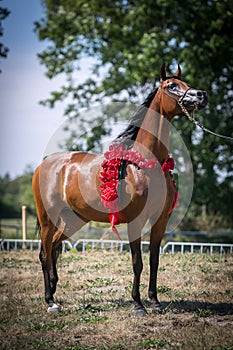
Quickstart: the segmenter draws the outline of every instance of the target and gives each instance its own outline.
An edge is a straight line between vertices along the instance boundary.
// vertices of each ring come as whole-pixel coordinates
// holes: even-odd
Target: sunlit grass
[[[139,318],[132,314],[132,303],[131,299],[132,277],[131,257],[129,253],[108,252],[66,253],[59,259],[59,281],[55,301],[61,306],[62,312],[52,315],[47,313],[47,307],[44,301],[43,278],[37,252],[20,251],[16,252],[0,252],[0,297],[1,311],[0,315],[1,349],[10,349],[14,350],[29,349],[101,350],[106,349],[187,349],[232,350],[233,344],[233,275],[233,256],[187,254],[161,255],[158,279],[158,295],[164,309],[161,313],[151,311],[147,294],[149,273],[148,254],[143,254],[144,269],[141,280],[141,295],[148,312],[147,317]]]

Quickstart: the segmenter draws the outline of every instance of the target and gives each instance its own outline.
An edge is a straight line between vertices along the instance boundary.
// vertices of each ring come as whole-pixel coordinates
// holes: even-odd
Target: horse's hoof
[[[152,312],[162,312],[163,309],[161,304],[158,302],[155,303],[155,301],[151,306],[151,308],[150,308]]]
[[[139,307],[135,307],[132,311],[134,315],[138,316],[143,317],[147,316],[147,312],[145,308],[144,307],[140,307],[139,309]]]
[[[52,306],[49,306],[47,310],[48,313],[56,313],[60,311],[60,310],[59,306],[54,303],[53,302]]]

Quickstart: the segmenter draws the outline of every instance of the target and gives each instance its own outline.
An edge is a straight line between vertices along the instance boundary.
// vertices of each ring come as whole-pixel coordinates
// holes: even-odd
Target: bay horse
[[[181,79],[181,69],[179,65],[174,75],[166,76],[166,64],[160,67],[160,86],[152,91],[141,106],[136,111],[126,129],[114,140],[113,145],[123,145],[127,156],[121,164],[121,178],[118,182],[117,210],[110,207],[106,208],[100,194],[104,186],[103,174],[104,154],[94,154],[82,152],[62,152],[49,155],[34,172],[32,183],[42,243],[39,257],[41,262],[44,277],[45,297],[49,312],[54,312],[60,310],[54,301],[54,296],[58,279],[56,265],[59,251],[62,241],[76,232],[89,221],[109,222],[109,217],[113,219],[112,226],[115,230],[115,223],[127,223],[127,227],[132,257],[132,263],[134,276],[133,280],[132,295],[134,306],[133,313],[142,316],[148,314],[140,298],[140,278],[143,267],[141,252],[141,231],[148,220],[151,226],[149,255],[150,271],[148,295],[151,301],[152,310],[160,309],[161,305],[156,292],[160,245],[164,234],[176,193],[174,182],[169,163],[169,133],[170,123],[174,116],[181,116],[196,109],[204,108],[207,104],[207,92],[191,87]],[[131,157],[136,158],[140,155],[140,161],[132,161]],[[114,166],[117,155],[110,161]],[[153,165],[151,170],[149,164]]]

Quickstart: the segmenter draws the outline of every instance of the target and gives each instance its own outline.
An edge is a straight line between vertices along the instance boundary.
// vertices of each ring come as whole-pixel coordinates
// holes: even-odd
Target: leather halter
[[[165,94],[171,98],[176,101],[181,108],[184,113],[192,123],[202,129],[202,130],[207,132],[215,136],[226,139],[232,143],[233,142],[233,138],[231,137],[216,133],[207,128],[202,124],[198,121],[192,116],[190,114],[183,104],[182,102],[186,95],[189,90],[193,88],[188,88],[184,93],[180,94],[176,92],[170,92],[169,90],[169,93],[161,88],[161,87],[158,88]],[[172,95],[178,96],[179,98],[178,100],[174,97]],[[196,110],[198,108],[195,106],[194,110]]]

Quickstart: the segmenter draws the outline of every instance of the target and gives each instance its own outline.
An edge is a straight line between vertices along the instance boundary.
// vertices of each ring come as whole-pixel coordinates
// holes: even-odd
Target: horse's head
[[[172,76],[166,76],[166,64],[162,64],[160,72],[160,89],[163,95],[163,110],[170,118],[176,115],[181,115],[185,114],[184,110],[186,109],[188,112],[192,112],[195,109],[200,109],[206,106],[208,101],[206,92],[202,90],[191,88],[188,84],[181,80],[181,69],[179,65],[174,75]]]

